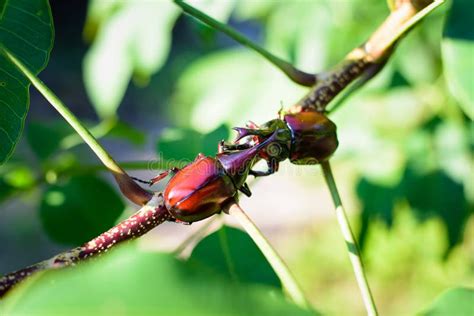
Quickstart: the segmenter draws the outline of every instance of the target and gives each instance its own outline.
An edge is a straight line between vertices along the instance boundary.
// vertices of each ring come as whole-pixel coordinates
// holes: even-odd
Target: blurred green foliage
[[[358,214],[359,234],[376,300],[384,315],[402,315],[424,310],[435,315],[456,307],[462,308],[473,292],[455,289],[440,297],[430,310],[429,302],[445,289],[459,286],[474,287],[473,229],[472,216],[474,202],[473,165],[473,65],[472,0],[455,0],[437,10],[401,41],[386,68],[369,84],[344,102],[332,118],[338,125],[340,147],[333,160],[334,169],[350,167],[343,184],[351,185],[360,205]],[[112,138],[141,147],[149,140],[146,133],[115,117],[130,81],[141,87],[160,77],[155,100],[164,100],[170,121],[177,126],[165,130],[154,144],[166,159],[193,160],[199,152],[214,156],[218,140],[229,138],[228,126],[241,126],[249,119],[259,123],[274,118],[281,106],[286,107],[298,100],[307,90],[294,84],[255,53],[230,43],[208,28],[188,17],[179,17],[179,10],[169,1],[91,1],[83,34],[91,47],[84,60],[84,81],[90,99],[102,121],[88,126],[97,138]],[[234,229],[223,228],[198,244],[188,262],[180,262],[168,255],[145,253],[129,246],[80,268],[46,273],[21,286],[2,307],[19,314],[84,313],[86,307],[93,313],[159,313],[205,314],[307,315],[284,300],[275,275],[245,234]],[[124,204],[113,188],[94,174],[97,170],[85,163],[80,140],[62,121],[33,121],[27,126],[25,151],[19,152],[0,169],[0,203],[34,190],[38,195],[28,195],[29,203],[37,205],[46,234],[56,242],[77,245],[112,226],[123,212]],[[370,34],[389,12],[385,2],[376,0],[332,1],[299,1],[247,0],[190,2],[214,17],[237,27],[269,50],[308,72],[321,71],[336,63]],[[343,243],[334,224],[307,223],[311,230],[307,237],[302,229],[298,239],[289,241],[291,265],[317,308],[332,314],[363,314],[362,308]],[[13,126],[7,107],[0,107],[0,127],[13,127],[12,139],[18,139],[22,122]],[[180,33],[173,29],[176,21],[193,32],[201,46],[179,37]],[[0,160],[12,149],[8,138],[0,139]],[[25,114],[27,109],[23,101],[18,108]],[[341,298],[354,297],[341,305]],[[0,41],[6,34],[0,30]]]
[[[474,301],[474,290],[467,288],[455,288],[446,291],[439,296],[426,312],[422,315],[431,316],[456,315],[467,315],[472,314],[473,310],[472,302]]]
[[[44,228],[50,237],[57,242],[64,243],[70,245],[77,246],[82,244],[112,227],[123,211],[125,206],[121,198],[117,193],[110,185],[99,178],[92,176],[78,176],[69,178],[66,183],[59,183],[48,187],[43,195],[39,210],[42,223]]]
[[[443,58],[447,83],[450,90],[454,98],[458,100],[459,104],[470,118],[474,120],[474,81],[472,75],[472,70],[474,67],[474,30],[471,25],[474,7],[474,3],[469,0],[455,0],[452,4],[444,32],[444,36],[442,44],[443,52]]]
[[[194,160],[198,153],[202,153],[207,156],[215,156],[217,153],[217,144],[222,140],[227,140],[229,137],[229,128],[225,125],[221,125],[214,130],[206,134],[204,134],[190,128],[170,129],[163,131],[157,143],[157,153],[163,155],[164,158],[168,160],[172,159],[190,162]]]
[[[211,270],[224,276],[233,282],[246,283],[255,283],[278,287],[281,287],[279,279],[263,255],[248,235],[240,230],[230,227],[224,226],[217,231],[203,239],[192,251],[191,262],[195,260],[203,264]]]
[[[474,220],[470,220],[464,235],[466,242],[455,247],[447,258],[443,260],[447,243],[442,221],[438,218],[430,218],[420,224],[406,203],[401,204],[390,229],[381,220],[373,220],[371,229],[365,241],[364,261],[372,291],[381,315],[414,315],[426,310],[441,292],[449,288],[462,286],[474,290],[473,254]],[[351,267],[347,261],[346,245],[338,230],[337,223],[332,221],[305,230],[293,238],[284,241],[287,247],[291,247],[293,255],[288,263],[312,302],[323,314],[336,315],[365,315],[365,310],[359,295],[355,295],[357,288]],[[456,306],[461,304],[461,300],[445,304],[454,311],[444,315],[469,316],[469,313],[454,314]],[[472,301],[462,300],[462,304],[472,308]],[[344,296],[344,304],[339,303]]]
[[[61,314],[76,315],[108,315],[112,314],[155,315],[278,315],[316,315],[316,312],[302,310],[287,301],[281,293],[281,288],[269,285],[261,280],[245,277],[254,274],[256,269],[264,275],[272,275],[273,271],[246,234],[235,229],[223,228],[203,241],[213,249],[227,256],[229,251],[235,254],[241,251],[258,255],[252,258],[255,266],[249,265],[246,257],[234,256],[221,259],[211,263],[208,257],[203,256],[202,248],[196,250],[188,261],[181,261],[169,254],[147,253],[138,249],[134,244],[120,247],[111,251],[109,255],[78,266],[57,271],[50,271],[32,278],[20,286],[0,303],[0,313],[11,315],[22,315],[34,313],[36,315],[57,315]],[[213,269],[213,265],[223,260],[230,263],[244,277],[237,280],[218,268]],[[216,245],[211,241],[222,234],[229,236],[228,240]]]

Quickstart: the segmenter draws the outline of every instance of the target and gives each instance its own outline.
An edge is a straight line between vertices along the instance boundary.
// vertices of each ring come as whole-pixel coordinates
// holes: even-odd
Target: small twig
[[[228,208],[228,213],[236,218],[258,247],[268,261],[279,278],[283,286],[290,297],[295,303],[302,307],[307,309],[311,307],[302,290],[286,264],[255,224],[241,208],[238,204],[234,203]]]
[[[41,271],[60,268],[73,265],[89,258],[94,257],[106,252],[115,245],[141,236],[162,223],[172,218],[164,205],[162,197],[159,192],[144,206],[138,211],[128,218],[97,237],[81,246],[59,254],[49,259],[33,265],[8,274],[0,278],[0,298],[4,295],[13,287],[20,282],[34,273]]]
[[[222,23],[205,14],[205,13],[180,0],[174,0],[175,4],[179,6],[186,13],[205,24],[228,35],[230,37],[241,44],[255,51],[286,74],[293,82],[306,86],[313,86],[316,82],[317,77],[315,75],[304,72],[296,68],[291,64],[272,54],[247,38],[242,34]]]
[[[86,143],[106,167],[113,175],[117,182],[122,192],[128,199],[137,204],[144,205],[153,197],[151,193],[143,189],[131,179],[127,173],[121,168],[101,145],[97,141],[94,137],[88,130],[74,115],[60,99],[38,78],[19,60],[5,48],[0,45],[0,49],[9,60],[29,79],[32,84],[64,118]]]
[[[356,278],[368,315],[378,315],[377,311],[366,276],[359,248],[356,241],[340,197],[337,188],[329,162],[328,161],[321,163],[324,176],[335,206],[336,215],[341,231],[346,243],[349,254],[349,256]]]

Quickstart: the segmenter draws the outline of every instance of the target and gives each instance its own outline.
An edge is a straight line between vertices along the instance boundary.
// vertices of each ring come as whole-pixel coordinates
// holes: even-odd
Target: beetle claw
[[[239,192],[240,191],[248,197],[251,197],[252,194],[249,187],[247,183],[245,183],[239,188]]]

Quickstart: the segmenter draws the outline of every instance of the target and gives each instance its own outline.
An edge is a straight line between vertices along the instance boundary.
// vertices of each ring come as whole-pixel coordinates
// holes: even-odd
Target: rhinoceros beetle
[[[274,149],[278,143],[281,155],[275,155],[272,157],[265,156],[267,151],[260,153],[260,157],[268,162],[269,167],[267,172],[259,172],[250,170],[249,174],[256,176],[261,176],[268,175],[278,170],[278,163],[288,158],[293,163],[299,165],[306,165],[317,164],[327,160],[335,151],[338,145],[338,141],[336,131],[336,125],[330,120],[323,113],[315,111],[306,111],[295,113],[285,113],[280,110],[279,118],[268,121],[259,127],[253,122],[248,123],[246,128],[240,127],[233,128],[238,132],[238,136],[234,142],[234,145],[226,145],[226,150],[250,147],[265,141],[271,135],[277,131],[281,136],[278,142],[273,144]]]
[[[164,204],[174,221],[190,223],[201,220],[221,211],[226,204],[235,200],[238,190],[250,197],[251,192],[246,182],[248,175],[255,163],[263,157],[270,159],[284,156],[279,148],[281,140],[286,138],[278,128],[264,140],[253,146],[243,146],[246,148],[228,149],[224,143],[219,144],[217,157],[209,157],[199,154],[193,162],[181,169],[175,168],[164,172],[147,182],[151,185],[158,182],[172,173],[172,176],[163,192]]]

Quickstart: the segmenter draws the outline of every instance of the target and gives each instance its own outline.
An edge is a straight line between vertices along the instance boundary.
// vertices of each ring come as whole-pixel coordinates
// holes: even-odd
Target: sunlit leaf
[[[168,254],[142,252],[131,246],[124,246],[97,260],[59,271],[52,271],[41,275],[26,282],[0,303],[0,313],[11,315],[85,315],[109,315],[114,314],[133,315],[220,316],[257,315],[261,316],[270,315],[292,316],[315,315],[316,313],[299,309],[284,298],[280,290],[267,286],[255,284],[236,284],[209,271],[211,267],[190,262],[180,261]]]
[[[207,55],[195,61],[180,78],[173,99],[173,119],[181,125],[189,126],[201,132],[206,132],[217,127],[223,123],[233,126],[242,126],[250,119],[258,123],[277,117],[277,113],[282,104],[286,106],[302,95],[305,89],[290,82],[283,74],[268,63],[261,61],[261,57],[252,52],[242,48],[225,50]]]
[[[114,126],[107,134],[106,137],[114,138],[125,139],[129,141],[135,145],[143,145],[146,140],[146,135],[140,130],[131,125],[121,121],[118,121]]]
[[[123,97],[133,73],[137,74],[142,77],[147,77],[159,70],[167,58],[171,42],[171,29],[179,13],[179,9],[171,2],[165,1],[132,1],[121,4],[112,14],[109,9],[105,10],[106,17],[101,23],[97,36],[84,61],[84,80],[88,94],[98,114],[102,117],[109,117],[114,115]]]
[[[225,226],[208,236],[199,243],[192,252],[190,260],[204,264],[214,271],[228,278],[229,282],[236,281],[243,283],[259,283],[273,286],[280,287],[280,281],[263,255],[249,236],[241,230]]]
[[[442,293],[430,306],[427,311],[421,313],[421,315],[430,316],[446,316],[444,315],[468,316],[473,315],[474,311],[474,288],[464,288],[460,287],[458,288],[452,288]]]
[[[229,130],[226,125],[222,125],[213,131],[207,134],[203,134],[192,129],[178,128],[165,130],[161,136],[157,143],[157,150],[160,157],[164,157],[166,159],[172,159],[192,161],[196,157],[198,153],[202,153],[208,156],[214,156],[217,152],[217,148],[219,141],[228,139],[229,135]]]
[[[91,176],[77,176],[69,179],[66,183],[53,185],[49,186],[43,195],[40,210],[40,217],[44,228],[49,236],[57,242],[72,245],[78,245],[83,243],[112,227],[124,209],[124,204],[121,198],[109,184],[98,178]]]
[[[474,80],[472,75],[474,72],[474,29],[472,25],[473,18],[474,2],[470,0],[454,0],[445,26],[444,37],[442,42],[443,62],[448,88],[454,97],[467,115],[474,120]]]
[[[4,163],[11,155],[20,137],[22,131],[29,105],[29,81],[9,60],[1,51],[2,45],[6,48],[31,70],[35,75],[46,67],[53,44],[54,32],[50,8],[47,0],[19,0],[17,1],[0,1],[0,164]]]

